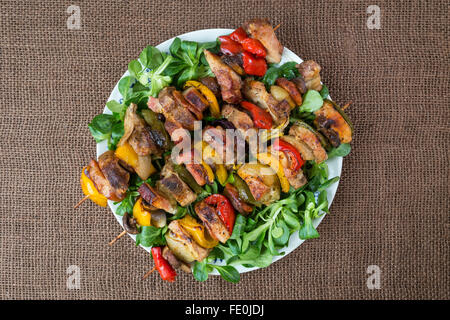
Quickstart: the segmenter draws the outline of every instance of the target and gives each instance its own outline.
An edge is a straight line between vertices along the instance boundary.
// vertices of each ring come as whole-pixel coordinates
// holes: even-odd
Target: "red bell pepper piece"
[[[271,129],[273,124],[273,121],[271,115],[267,112],[261,108],[257,106],[256,105],[246,101],[242,101],[241,104],[242,107],[250,112],[252,116],[253,120],[255,126],[262,129]]]
[[[177,274],[176,272],[168,262],[167,260],[163,258],[162,254],[162,250],[161,247],[153,247],[151,250],[152,256],[155,263],[155,266],[158,271],[159,272],[162,279],[167,281],[172,282],[174,281]]]
[[[298,171],[303,166],[305,162],[302,158],[299,152],[294,146],[287,142],[278,138],[277,138],[272,145],[272,148],[275,150],[284,152],[289,158],[290,164],[290,170],[293,171]]]
[[[232,33],[230,34],[230,38],[235,41],[239,43],[242,43],[243,40],[247,39],[247,34],[243,28],[241,27],[237,29]]]
[[[263,58],[258,58],[256,57],[252,54],[248,52],[244,51],[242,54],[244,69],[245,73],[249,75],[264,76],[267,70],[267,64],[265,59]]]
[[[225,225],[230,233],[232,234],[235,221],[235,214],[234,209],[230,201],[224,196],[219,194],[215,194],[205,198],[205,202],[209,205],[215,206],[219,216],[221,220]]]
[[[251,38],[245,38],[241,43],[244,50],[253,54],[258,57],[265,57],[266,55],[266,50],[265,48],[259,40]]]
[[[241,53],[243,50],[241,44],[231,39],[230,36],[220,36],[219,39],[221,43],[220,48],[221,52],[226,55],[235,55]]]

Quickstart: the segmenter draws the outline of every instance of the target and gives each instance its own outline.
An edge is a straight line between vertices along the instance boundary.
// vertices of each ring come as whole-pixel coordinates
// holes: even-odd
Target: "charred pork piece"
[[[276,124],[283,123],[288,119],[290,110],[290,105],[287,103],[279,102],[269,93],[266,90],[264,83],[250,79],[246,79],[244,83],[243,93],[245,97],[255,104],[257,104],[265,110],[270,113]]]
[[[291,80],[296,86],[296,87],[300,93],[301,94],[303,95],[304,94],[307,92],[306,84],[303,78],[301,77],[297,77]]]
[[[324,161],[328,158],[326,151],[323,147],[318,136],[312,131],[307,127],[297,123],[291,127],[289,131],[289,135],[294,137],[299,140],[307,144],[314,154],[315,160],[318,164]]]
[[[276,36],[273,28],[267,19],[254,19],[245,23],[243,27],[244,29],[251,37],[260,41],[266,49],[267,51],[266,59],[268,63],[280,63],[283,50],[283,47],[279,41]]]
[[[237,129],[245,136],[246,132],[254,127],[253,121],[250,116],[246,113],[242,111],[239,110],[232,105],[228,104],[227,104],[222,107],[222,111],[221,112],[222,116],[232,123],[236,129]]]
[[[231,56],[227,55],[224,55],[220,57],[222,61],[230,67],[238,74],[241,76],[245,76],[245,72],[242,66],[243,66],[243,62],[242,57],[241,55],[235,55]]]
[[[157,113],[162,113],[168,122],[169,121],[178,124],[184,128],[191,131],[194,130],[194,123],[196,120],[192,114],[189,110],[184,108],[179,105],[175,99],[172,94],[175,89],[172,87],[165,87],[159,94],[157,99],[150,96],[148,102],[148,107],[153,111]]]
[[[108,181],[117,197],[121,200],[125,198],[129,183],[130,176],[129,172],[124,169],[119,163],[119,159],[114,155],[114,151],[110,150],[101,155],[98,160],[98,164],[100,169],[104,176]]]
[[[289,95],[294,101],[297,106],[300,106],[302,103],[302,97],[295,84],[287,79],[285,78],[278,78],[276,81],[277,85],[281,87],[286,90],[289,94]]]
[[[164,126],[166,130],[169,134],[171,138],[171,139],[176,145],[185,139],[185,141],[189,141],[188,139],[190,139],[190,135],[189,131],[185,129],[180,125],[177,123],[167,120],[164,124]]]
[[[162,179],[157,182],[157,188],[165,194],[169,194],[174,197],[177,202],[182,206],[186,206],[195,201],[196,197],[195,193],[191,190],[188,186],[179,176],[174,170],[171,161],[168,161],[163,168],[161,172]]]
[[[197,110],[201,112],[203,112],[209,105],[209,103],[203,95],[197,89],[193,87],[190,87],[183,91],[183,95],[186,100]]]
[[[193,105],[187,101],[181,92],[175,90],[174,92],[173,90],[173,96],[178,104],[182,107],[188,110],[193,113],[198,120],[202,120],[203,119],[203,115],[201,110],[198,109]]]
[[[330,142],[333,147],[338,147],[342,143],[350,143],[352,140],[352,132],[351,128],[340,113],[336,110],[331,102],[325,99],[323,106],[315,112],[316,118],[314,122],[316,128],[328,138]]]
[[[248,163],[241,166],[238,170],[238,174],[245,182],[249,188],[251,193],[256,201],[260,202],[267,205],[275,201],[279,200],[280,196],[280,184],[275,172],[269,167],[265,165],[259,164]]]
[[[191,269],[189,265],[177,259],[177,258],[167,246],[165,246],[162,251],[162,254],[163,258],[167,260],[171,266],[175,269],[180,269],[187,273],[191,273]]]
[[[253,211],[253,207],[242,200],[239,196],[238,190],[232,185],[229,182],[225,187],[223,193],[230,201],[235,210],[244,215],[247,215]]]
[[[215,77],[207,76],[209,77],[204,77],[200,79],[200,82],[211,90],[216,97],[219,97],[220,95],[220,87]]]
[[[127,108],[124,120],[124,134],[118,144],[120,146],[127,142],[128,142],[136,153],[140,156],[146,156],[152,154],[161,154],[161,150],[156,144],[153,139],[151,128],[147,124],[144,119],[140,117],[137,113],[137,105],[133,103]]]
[[[215,208],[209,205],[204,201],[199,201],[195,206],[195,211],[198,216],[203,223],[210,234],[213,238],[218,240],[222,243],[224,243],[228,240],[231,235],[230,233],[216,212]]]
[[[88,169],[86,173],[88,178],[92,180],[97,190],[108,199],[115,201],[120,201],[124,199],[116,195],[116,191],[105,177],[100,168],[97,161],[91,159]]]
[[[320,75],[321,67],[316,62],[312,60],[308,60],[301,63],[296,66],[299,72],[302,76],[305,82],[306,89],[310,89],[314,90],[319,91],[323,88],[322,87]]]
[[[207,171],[204,166],[200,163],[194,163],[194,156],[195,150],[190,150],[192,151],[185,152],[181,154],[178,154],[175,160],[176,164],[184,164],[189,172],[200,186],[204,186],[206,184],[211,184],[214,182],[209,180]],[[198,157],[199,161],[201,158],[199,155]]]
[[[210,249],[206,249],[197,244],[182,227],[178,220],[175,220],[170,223],[168,227],[168,231],[166,234],[166,239],[167,245],[173,254],[179,259],[184,262],[189,263],[195,261],[201,261],[209,255]]]
[[[158,191],[146,183],[144,183],[139,187],[138,191],[142,198],[150,205],[158,209],[161,209],[171,214],[175,214],[177,210],[177,205],[168,199],[167,195],[163,195]]]
[[[222,98],[225,102],[230,103],[239,103],[242,99],[241,91],[242,85],[242,81],[240,77],[232,68],[227,65],[216,55],[212,53],[207,50],[204,50],[205,57],[212,71],[215,75],[221,89]]]

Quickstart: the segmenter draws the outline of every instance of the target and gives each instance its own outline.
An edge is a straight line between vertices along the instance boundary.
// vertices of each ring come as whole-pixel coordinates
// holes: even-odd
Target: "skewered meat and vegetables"
[[[321,67],[312,59],[299,64],[292,62],[277,66],[272,64],[268,73],[268,63],[280,63],[283,49],[270,23],[264,19],[253,19],[228,35],[219,37],[220,42],[200,43],[175,39],[170,48],[170,54],[164,54],[152,46],[147,47],[138,60],[132,61],[129,66],[130,75],[122,79],[118,89],[124,96],[124,102],[108,102],[107,107],[114,113],[97,116],[88,127],[97,142],[107,140],[109,150],[83,168],[80,180],[85,199],[89,199],[104,207],[108,200],[121,201],[116,213],[122,215],[124,230],[110,245],[126,233],[136,234],[136,243],[150,247],[155,265],[163,280],[174,281],[179,269],[188,272],[195,263],[194,276],[202,282],[207,278],[197,275],[214,268],[222,274],[239,278],[239,273],[231,266],[218,266],[211,263],[220,248],[227,262],[235,261],[258,267],[266,266],[288,242],[291,233],[298,230],[299,239],[315,238],[319,235],[311,223],[327,205],[325,188],[337,178],[329,179],[324,161],[330,156],[348,154],[354,126],[343,110],[335,103],[325,99],[329,89],[322,85],[320,75]],[[195,121],[202,121],[204,128],[200,134],[202,141],[191,141],[199,132],[192,133]],[[249,255],[250,249],[259,251],[263,256]],[[228,129],[239,132],[228,136]],[[240,149],[245,151],[243,155],[235,154]]]

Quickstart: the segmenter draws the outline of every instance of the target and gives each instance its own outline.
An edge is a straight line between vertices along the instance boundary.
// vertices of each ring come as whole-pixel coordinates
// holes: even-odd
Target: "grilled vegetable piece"
[[[165,258],[163,258],[162,252],[162,248],[160,247],[153,247],[151,250],[152,255],[155,265],[156,270],[159,272],[162,279],[167,281],[172,282],[174,281],[177,274],[174,269],[170,264]]]
[[[270,88],[270,92],[273,97],[278,101],[280,102],[284,100],[285,100],[289,103],[290,107],[290,109],[293,109],[296,105],[295,101],[293,100],[289,94],[290,93],[280,86],[274,85],[273,84]]]
[[[287,91],[292,99],[293,99],[296,105],[299,106],[302,104],[302,97],[295,84],[287,79],[285,78],[278,78],[276,81],[277,85],[281,87]]]
[[[138,175],[141,179],[146,180],[152,174],[157,171],[152,164],[150,155],[143,156],[139,156],[134,150],[128,142],[126,142],[117,147],[115,151],[115,156],[125,163],[125,164],[133,169]]]
[[[149,204],[157,209],[161,209],[171,214],[175,214],[177,210],[177,206],[167,195],[163,195],[158,191],[146,183],[144,183],[139,187],[138,191],[143,199]]]
[[[133,208],[133,216],[136,220],[137,223],[141,226],[150,226],[151,224],[151,212],[145,209],[143,205],[142,204],[142,199],[140,196],[139,198],[135,203],[134,207]]]
[[[243,65],[242,56],[240,55],[224,55],[220,57],[221,60],[235,71],[238,75],[243,76],[245,75],[245,70],[244,72]]]
[[[168,231],[165,236],[167,245],[174,255],[179,259],[187,263],[190,263],[196,260],[201,261],[207,257],[211,249],[206,249],[197,244],[189,235],[180,224],[179,220],[173,220],[168,227]]]
[[[280,185],[283,192],[287,193],[289,190],[289,183],[284,173],[283,167],[278,158],[273,156],[271,153],[267,152],[262,152],[264,153],[258,153],[257,156],[258,161],[259,161],[264,164],[270,166],[277,175],[280,182]]]
[[[242,200],[239,196],[238,190],[232,185],[228,183],[225,187],[223,193],[230,201],[235,210],[244,215],[247,215],[253,211],[253,207],[249,204]]]
[[[102,194],[98,191],[94,183],[89,177],[89,170],[90,168],[91,167],[87,166],[82,169],[81,179],[80,177],[80,182],[83,193],[87,196],[95,203],[103,207],[106,207],[107,203],[107,198]]]
[[[267,19],[254,19],[245,23],[243,27],[250,37],[259,40],[263,45],[266,49],[266,59],[268,63],[279,63],[281,60],[281,56],[283,51],[283,47],[279,41],[276,36],[273,28]]]
[[[178,220],[183,228],[194,240],[198,244],[204,248],[212,248],[218,245],[218,240],[212,238],[207,229],[194,218],[189,215],[185,215],[183,218]]]
[[[210,167],[202,160],[200,156],[198,156],[198,160],[202,163],[195,163],[195,150],[190,150],[192,151],[185,152],[181,154],[178,154],[175,160],[176,164],[184,164],[189,172],[200,186],[204,186],[206,184],[212,184],[214,180],[214,176]]]
[[[314,155],[315,160],[317,163],[321,163],[327,159],[327,155],[326,151],[322,145],[320,140],[318,136],[311,130],[306,126],[299,122],[291,127],[289,131],[289,135],[293,136],[297,139],[307,144],[312,151]]]
[[[175,123],[184,128],[192,131],[194,128],[194,123],[196,120],[192,114],[186,109],[180,106],[176,101],[172,94],[175,88],[171,87],[166,87],[159,93],[158,98],[149,97],[148,103],[148,107],[153,111],[157,113],[162,113],[166,119],[171,122]]]
[[[266,111],[259,107],[254,104],[247,101],[242,101],[240,105],[251,114],[253,121],[255,127],[262,129],[271,129],[273,124],[272,118],[270,114]]]
[[[212,237],[218,240],[222,243],[224,243],[230,238],[231,234],[225,225],[222,221],[214,208],[206,203],[204,199],[203,201],[197,202],[194,208],[196,213],[207,229]]]
[[[323,106],[315,112],[316,118],[314,122],[316,128],[328,138],[333,147],[338,147],[342,143],[350,143],[352,139],[352,131],[349,125],[338,111],[336,110],[331,102],[325,99]]]
[[[211,90],[216,97],[216,98],[220,96],[220,87],[215,77],[207,76],[209,77],[204,77],[199,79],[201,83]]]
[[[191,87],[198,89],[199,90],[192,92],[196,94],[190,98],[192,103],[200,104],[195,101],[197,98],[202,100],[203,105],[206,101],[206,107],[201,107],[201,112],[209,106],[212,116],[217,118],[220,114],[220,110],[218,102],[216,97],[212,91],[206,86],[200,82],[194,80],[190,80],[185,83],[184,88]],[[198,92],[200,90],[201,94]]]
[[[275,172],[268,166],[261,164],[248,163],[243,165],[239,168],[237,172],[240,177],[244,180],[248,187],[255,200],[259,202],[267,205],[275,201],[279,200],[280,196],[280,184]]]
[[[314,154],[312,150],[306,143],[301,140],[297,139],[294,137],[290,135],[285,135],[279,138],[289,143],[295,147],[299,152],[301,155],[302,159],[307,161],[309,160],[313,160],[315,159]]]
[[[219,194],[214,194],[204,199],[205,203],[209,205],[214,206],[217,213],[220,219],[225,225],[230,234],[233,232],[234,225],[236,216],[232,205],[228,198],[223,195]]]
[[[293,79],[292,78],[292,83],[294,83],[300,94],[304,95],[307,91],[306,83],[302,77],[297,77]]]
[[[158,117],[156,113],[149,109],[141,110],[141,113],[145,121],[149,126],[152,139],[158,147],[162,149],[162,150],[166,150],[170,148],[170,138],[166,131],[164,127],[164,123],[158,119]]]
[[[161,172],[162,179],[157,182],[156,184],[159,190],[160,190],[165,194],[169,194],[182,206],[186,206],[195,201],[196,197],[195,193],[191,190],[188,186],[179,176],[175,171],[170,160],[164,166]]]
[[[284,174],[288,181],[289,185],[295,189],[299,188],[307,183],[307,180],[303,173],[302,169],[294,170],[291,160],[296,159],[288,155],[284,152],[275,150],[274,145],[273,146],[269,147],[270,151],[274,156],[279,158],[280,163],[283,169]]]
[[[230,103],[239,103],[242,99],[241,91],[242,85],[242,81],[240,77],[232,68],[227,65],[216,55],[207,50],[204,50],[205,57],[212,71],[215,75],[220,86],[221,90],[222,98],[225,102]]]
[[[130,176],[129,172],[124,169],[119,163],[119,159],[114,155],[114,151],[110,150],[101,155],[98,160],[98,165],[105,178],[106,178],[113,189],[117,197],[121,200],[125,198],[128,187]]]
[[[323,88],[322,87],[320,75],[321,68],[319,64],[316,62],[312,60],[307,60],[296,66],[299,72],[302,76],[305,82],[306,89],[310,89],[314,90],[319,91]]]
[[[244,83],[243,92],[244,96],[252,102],[259,105],[265,110],[269,112],[274,120],[276,125],[284,122],[288,119],[290,110],[290,106],[277,101],[271,94],[267,92],[264,83],[250,79],[246,79]]]

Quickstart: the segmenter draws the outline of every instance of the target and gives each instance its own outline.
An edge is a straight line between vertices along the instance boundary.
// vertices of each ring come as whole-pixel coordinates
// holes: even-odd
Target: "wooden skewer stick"
[[[142,278],[142,280],[146,279],[150,274],[156,270],[156,266],[154,267],[152,268],[154,269],[152,269],[145,274]]]
[[[352,101],[349,102],[340,109],[344,110],[347,109],[352,103]]]
[[[274,27],[273,31],[276,31],[281,25],[281,23],[279,24],[278,25]]]
[[[79,201],[74,207],[75,210],[77,207],[78,207],[85,201],[89,198],[89,195],[87,195]]]
[[[109,243],[110,247],[112,245],[123,236],[128,233],[127,232],[125,229],[124,231],[120,233],[117,237],[110,242]]]

